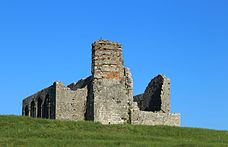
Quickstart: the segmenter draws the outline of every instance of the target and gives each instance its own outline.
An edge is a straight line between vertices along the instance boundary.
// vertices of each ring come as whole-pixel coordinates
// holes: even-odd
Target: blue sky
[[[122,0],[108,1],[102,0],[90,1],[86,0],[80,1],[64,1],[52,0],[46,1],[42,0],[36,1],[23,0],[19,1],[9,0],[0,0],[0,82],[0,114],[11,114],[20,115],[22,99],[50,85],[55,81],[63,81],[66,85],[79,79],[90,75],[91,61],[91,43],[101,38],[120,42],[123,47],[123,53],[125,61],[125,65],[130,68],[134,79],[134,94],[142,93],[151,79],[161,72],[171,78],[171,112],[181,112],[181,125],[187,127],[198,127],[228,130],[228,55],[228,1],[224,0],[172,0],[174,1],[162,0],[157,1],[149,0]]]

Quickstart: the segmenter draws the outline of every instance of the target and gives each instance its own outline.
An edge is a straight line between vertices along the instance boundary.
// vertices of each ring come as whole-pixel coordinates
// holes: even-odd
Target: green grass
[[[140,147],[145,146],[190,146],[212,146],[228,146],[228,131],[220,131],[203,129],[183,128],[163,126],[146,126],[122,125],[102,125],[98,123],[89,122],[85,122],[63,121],[55,120],[35,119],[27,117],[9,116],[0,116],[0,147],[11,146],[52,146],[56,147],[69,146],[92,146],[96,147],[109,146],[136,146]]]

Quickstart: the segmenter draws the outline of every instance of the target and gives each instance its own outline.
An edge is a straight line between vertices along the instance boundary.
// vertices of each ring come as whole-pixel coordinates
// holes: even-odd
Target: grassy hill
[[[5,146],[74,146],[135,146],[201,146],[228,146],[228,131],[219,131],[202,129],[184,128],[161,126],[145,126],[121,125],[102,125],[98,123],[88,122],[59,121],[57,120],[33,119],[34,118],[11,116],[0,116],[0,147]]]

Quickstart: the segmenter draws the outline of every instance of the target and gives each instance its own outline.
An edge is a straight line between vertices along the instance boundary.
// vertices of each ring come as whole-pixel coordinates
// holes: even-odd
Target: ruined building
[[[23,102],[22,114],[25,116],[29,116],[37,118],[59,119],[74,120],[89,120],[102,123],[103,124],[120,124],[127,123],[134,124],[157,125],[161,125],[180,126],[180,114],[170,113],[170,80],[163,75],[159,75],[151,80],[143,94],[133,96],[133,82],[129,68],[124,67],[121,44],[105,40],[98,40],[92,44],[92,69],[91,71],[92,75],[84,79],[82,79],[67,86],[60,82],[55,82],[51,86],[40,91],[35,94],[24,99]]]

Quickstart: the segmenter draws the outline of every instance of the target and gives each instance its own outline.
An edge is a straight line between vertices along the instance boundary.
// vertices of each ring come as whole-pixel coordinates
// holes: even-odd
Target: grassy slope
[[[182,128],[162,126],[144,126],[122,125],[102,125],[98,123],[88,122],[84,122],[62,121],[52,120],[34,119],[26,117],[6,116],[0,116],[0,146],[141,146],[209,146],[228,146],[228,132],[224,131],[220,131],[201,129],[186,128]]]

